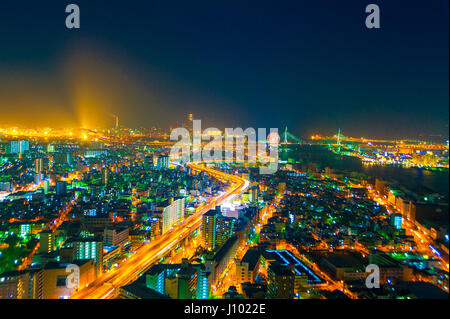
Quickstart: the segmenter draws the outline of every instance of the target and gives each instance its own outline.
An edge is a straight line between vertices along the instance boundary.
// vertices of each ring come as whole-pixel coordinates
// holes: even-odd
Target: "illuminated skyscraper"
[[[251,187],[251,202],[256,202],[258,201],[259,193],[259,188],[256,184],[256,186]]]
[[[44,181],[44,194],[48,194],[49,187],[49,183],[48,181]]]
[[[209,294],[209,286],[207,273],[203,264],[189,264],[187,259],[183,259],[181,264],[160,264],[152,266],[145,275],[146,279],[146,286],[162,294],[167,295],[174,299],[207,299]]]
[[[77,238],[70,241],[68,245],[72,245],[73,249],[73,260],[84,259],[92,259],[95,261],[96,271],[97,277],[101,274],[103,270],[103,240],[95,238]]]
[[[234,227],[234,226],[236,219],[222,216],[219,216],[216,220],[216,240],[215,238],[216,247],[220,247],[221,246],[233,235]]]
[[[210,250],[214,249],[215,245],[215,238],[216,220],[218,215],[216,211],[212,210],[210,210],[202,216],[202,226],[201,231],[203,243],[205,248],[209,250]]]
[[[222,245],[232,236],[234,229],[235,220],[236,219],[222,216],[215,210],[210,210],[202,216],[202,226],[201,230],[202,240],[205,248],[209,250],[213,250],[218,247]]]
[[[35,179],[35,183],[38,184],[41,182],[43,174],[42,175],[43,169],[43,159],[41,158],[36,158],[34,163]]]
[[[160,155],[157,160],[157,168],[160,169],[165,169],[169,167],[169,156],[167,155]]]
[[[168,200],[157,207],[157,211],[155,214],[162,222],[161,229],[163,234],[170,230],[173,226],[177,224],[183,220],[185,215],[185,197],[176,197],[178,198]]]
[[[36,174],[40,174],[43,170],[43,159],[41,158],[36,158],[35,160],[34,169]]]
[[[11,141],[7,144],[6,149],[6,153],[13,154],[22,154],[27,151],[29,150],[29,141],[25,140],[21,140],[23,141]]]

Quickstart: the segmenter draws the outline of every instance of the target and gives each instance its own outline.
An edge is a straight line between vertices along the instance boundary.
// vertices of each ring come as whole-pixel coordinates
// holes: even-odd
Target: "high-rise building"
[[[216,220],[218,216],[217,212],[213,210],[210,210],[202,216],[202,223],[201,232],[203,244],[206,249],[210,250],[214,249],[216,245],[215,241],[216,221]]]
[[[259,193],[259,187],[256,185],[251,187],[251,196],[250,201],[252,202],[256,202],[258,201]]]
[[[397,229],[401,229],[402,227],[403,218],[401,214],[394,214],[391,218],[392,225]]]
[[[219,247],[217,251],[208,253],[205,260],[205,266],[206,270],[209,274],[209,281],[212,283],[216,283],[219,277],[222,276],[228,267],[232,266],[232,262],[234,261],[239,245],[239,239],[237,235],[232,235],[223,245]]]
[[[56,184],[56,195],[60,196],[61,195],[65,195],[67,191],[67,182],[65,181],[57,181]]]
[[[261,254],[259,250],[254,248],[249,248],[242,259],[242,260],[236,263],[236,280],[239,284],[247,282],[254,283],[255,279],[258,274],[261,262]]]
[[[39,273],[36,287],[37,291],[37,298],[42,299],[69,299],[76,287],[84,287],[94,281],[96,277],[95,270],[95,262],[92,260],[74,260],[71,264],[61,263],[48,263]],[[69,273],[67,270],[70,265],[77,265],[79,270],[79,275],[71,282],[72,286],[67,285]]]
[[[107,185],[108,183],[109,173],[108,168],[103,168],[102,171],[102,183],[103,185]]]
[[[43,169],[44,171],[43,164],[43,159],[41,158],[36,158],[34,163],[35,179],[35,184],[39,184],[42,181],[43,177]]]
[[[43,170],[43,159],[41,158],[36,158],[34,164],[34,170],[36,174],[40,174]]]
[[[234,227],[236,220],[235,218],[220,216],[216,219],[216,247],[220,247],[221,246],[232,236],[234,231]]]
[[[49,186],[49,181],[44,181],[44,194],[48,194]]]
[[[183,220],[185,215],[185,197],[178,197],[165,202],[157,207],[157,211],[155,215],[160,218],[162,222],[161,229],[163,234],[170,230],[173,226],[177,224]]]
[[[29,141],[25,140],[21,140],[23,141],[11,141],[7,144],[6,149],[6,153],[13,154],[22,154],[27,151],[29,150]]]
[[[42,231],[41,233],[40,231],[39,249],[39,253],[50,253],[55,250],[55,236],[53,232],[51,231]]]
[[[22,154],[27,151],[29,150],[29,141],[25,140],[23,140],[19,142],[19,149],[20,154]]]
[[[62,165],[71,165],[72,160],[71,159],[71,155],[69,152],[65,152],[62,151],[58,152],[54,152],[52,155],[53,159],[55,164]]]
[[[202,220],[202,226],[201,231],[203,243],[205,248],[209,250],[213,250],[222,245],[233,235],[234,227],[236,219],[235,218],[225,217],[221,215],[215,210],[211,210],[203,215]]]
[[[105,228],[103,235],[103,241],[105,246],[122,246],[128,242],[129,240],[129,229],[128,227],[125,227],[121,228]]]
[[[98,238],[77,238],[68,240],[67,246],[73,246],[73,260],[84,259],[93,259],[95,263],[96,271],[96,275],[98,276],[102,273],[103,269],[103,241]]]
[[[157,168],[160,169],[165,169],[169,167],[169,156],[167,155],[160,155],[157,160]]]
[[[10,271],[0,274],[0,299],[30,299],[34,297],[32,292],[33,290],[33,275],[31,272],[24,270],[20,271]]]
[[[146,282],[146,286],[164,295],[167,295],[174,299],[207,299],[209,295],[209,285],[207,273],[203,264],[189,264],[187,259],[183,259],[181,264],[160,264],[152,266],[145,274]]]

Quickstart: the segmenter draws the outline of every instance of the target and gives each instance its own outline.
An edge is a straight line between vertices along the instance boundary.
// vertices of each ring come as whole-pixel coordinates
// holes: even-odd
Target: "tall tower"
[[[36,174],[40,174],[43,170],[43,159],[41,158],[36,158],[35,161],[35,172]]]
[[[109,172],[107,167],[103,167],[101,171],[102,177],[102,183],[103,185],[107,185],[109,180]]]
[[[36,158],[35,161],[34,165],[35,177],[35,184],[40,184],[41,180],[42,180],[43,170],[43,159],[41,158]]]
[[[338,131],[337,140],[337,149],[338,153],[340,153],[341,147],[341,131],[339,127]]]
[[[193,114],[191,113],[189,114],[188,115],[188,130],[192,137],[193,131]]]
[[[217,212],[214,210],[210,210],[202,216],[202,221],[201,234],[204,247],[208,250],[211,250],[215,248],[216,244],[215,242],[216,238],[216,220],[218,216]]]

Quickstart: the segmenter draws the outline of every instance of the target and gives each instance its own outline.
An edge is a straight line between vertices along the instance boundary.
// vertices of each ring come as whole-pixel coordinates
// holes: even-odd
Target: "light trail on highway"
[[[128,284],[135,280],[153,264],[157,262],[164,254],[172,249],[196,229],[200,227],[202,220],[202,215],[225,201],[238,195],[246,190],[249,186],[250,182],[238,176],[227,174],[223,172],[203,166],[198,163],[190,163],[189,165],[193,171],[202,171],[207,173],[214,177],[231,183],[229,189],[223,194],[209,202],[207,205],[200,206],[195,213],[187,218],[173,229],[141,247],[130,257],[119,264],[118,268],[112,270],[101,275],[92,283],[89,286],[81,288],[70,297],[73,299],[100,299],[113,298],[117,295],[119,288]]]

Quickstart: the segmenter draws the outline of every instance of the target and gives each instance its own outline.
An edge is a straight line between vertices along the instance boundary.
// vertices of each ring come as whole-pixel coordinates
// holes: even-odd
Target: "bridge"
[[[321,141],[325,144],[334,145],[339,153],[341,147],[343,146],[344,142],[357,144],[361,144],[368,148],[395,149],[427,150],[448,150],[450,146],[443,144],[428,143],[421,141],[393,140],[372,139],[368,138],[357,138],[344,136],[339,128],[337,135],[331,136],[314,136],[312,139],[316,141]]]
[[[286,127],[284,132],[283,132],[281,145],[298,144],[300,144],[304,142],[304,141],[292,134],[293,133],[288,132],[287,127]]]

